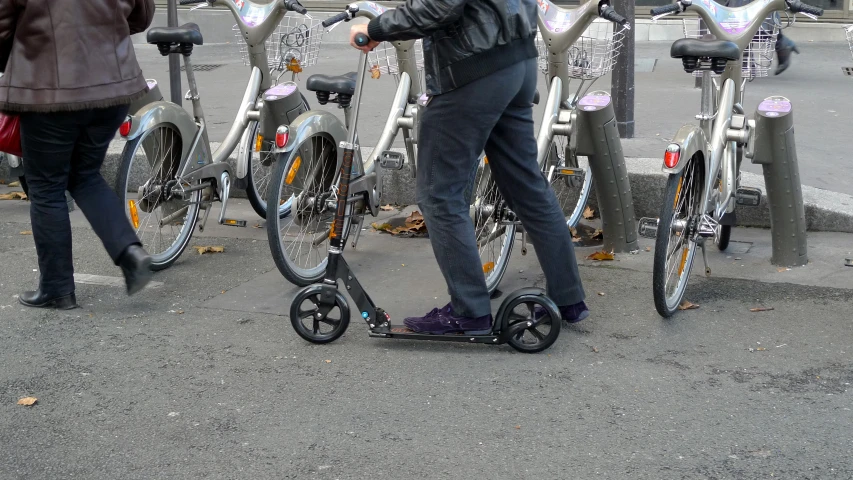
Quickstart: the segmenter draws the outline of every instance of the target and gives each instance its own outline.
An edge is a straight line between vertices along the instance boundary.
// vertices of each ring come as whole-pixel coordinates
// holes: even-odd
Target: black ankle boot
[[[132,295],[143,289],[151,279],[153,274],[151,270],[151,258],[141,246],[137,245],[132,245],[125,250],[120,259],[119,264],[125,276],[128,295]]]
[[[21,304],[29,307],[42,308],[49,308],[61,310],[70,310],[78,307],[75,294],[71,293],[66,295],[59,296],[53,295],[48,295],[39,290],[35,291],[27,291],[20,294],[18,299]]]
[[[792,52],[799,54],[799,52],[795,43],[787,37],[783,36],[780,33],[776,43],[775,50],[777,55],[778,63],[775,75],[778,75],[785,71],[790,65]]]

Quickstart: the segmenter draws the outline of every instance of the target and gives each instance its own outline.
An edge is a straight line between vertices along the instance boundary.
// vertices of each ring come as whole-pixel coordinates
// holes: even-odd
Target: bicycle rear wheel
[[[475,235],[488,290],[491,295],[498,287],[506,271],[513,247],[517,228],[514,216],[503,199],[491,174],[487,159],[485,155],[480,161],[469,203],[471,216],[475,230]]]
[[[680,173],[670,175],[668,179],[657,231],[653,270],[653,294],[655,306],[660,315],[667,318],[673,315],[683,300],[694,258],[697,245],[696,229],[703,215],[703,204],[702,193],[704,182],[703,164],[701,154],[696,154],[688,162]]]
[[[246,191],[247,197],[254,211],[262,218],[266,218],[267,212],[266,203],[270,181],[275,169],[275,156],[270,149],[272,143],[268,141],[262,141],[259,148],[257,142],[259,127],[259,122],[251,122],[248,127],[249,134],[245,138],[246,143],[240,151],[249,156],[247,164],[248,165],[247,176],[248,185]],[[302,95],[303,109],[309,111],[309,105],[306,98]],[[280,214],[284,214],[284,210],[280,209]]]
[[[333,188],[337,174],[337,150],[333,140],[325,134],[319,133],[306,138],[287,157],[278,160],[270,184],[267,200],[267,232],[272,255],[279,270],[288,281],[299,286],[306,286],[322,279],[327,263],[330,230],[335,214],[335,195]],[[347,232],[347,223],[343,231]]]
[[[117,193],[124,206],[125,211],[141,242],[152,258],[152,270],[163,270],[172,265],[187,247],[198,219],[202,193],[201,189],[184,195],[173,195],[174,188],[179,183],[175,177],[181,162],[182,140],[180,133],[169,125],[159,124],[148,130],[138,137],[126,143],[122,155],[122,160],[115,184]]]
[[[553,173],[551,179],[551,184],[566,219],[567,226],[573,228],[577,226],[581,219],[588,202],[591,190],[593,179],[588,160],[584,158],[572,157],[567,155],[566,136],[555,136],[549,148],[549,152],[543,167],[543,172],[547,178],[553,167]]]

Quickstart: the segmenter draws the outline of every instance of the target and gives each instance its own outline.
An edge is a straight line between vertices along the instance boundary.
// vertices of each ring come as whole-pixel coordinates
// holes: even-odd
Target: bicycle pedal
[[[401,152],[389,151],[382,152],[379,163],[382,168],[388,169],[399,170],[403,168],[404,162],[404,156]]]
[[[659,220],[656,218],[652,218],[644,217],[639,220],[638,225],[638,234],[646,238],[655,239],[657,235]]]
[[[749,206],[759,206],[761,202],[762,192],[759,188],[741,187],[737,189],[736,202],[738,205]]]
[[[246,227],[248,223],[244,220],[228,219],[224,219],[221,223],[222,225],[240,227]]]

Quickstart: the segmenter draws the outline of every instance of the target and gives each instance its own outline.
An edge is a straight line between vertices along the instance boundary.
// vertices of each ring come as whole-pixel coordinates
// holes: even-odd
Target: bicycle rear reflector
[[[276,131],[275,138],[275,143],[277,148],[283,148],[287,144],[289,137],[289,128],[283,125],[278,127]]]
[[[119,132],[122,137],[126,137],[130,132],[131,128],[131,117],[128,116],[124,122],[120,125]]]
[[[673,168],[677,165],[680,158],[680,146],[677,144],[671,144],[667,147],[664,158],[664,162],[667,168]]]

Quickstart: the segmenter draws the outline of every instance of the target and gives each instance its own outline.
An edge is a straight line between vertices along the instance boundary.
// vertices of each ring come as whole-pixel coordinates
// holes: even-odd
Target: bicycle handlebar
[[[680,13],[682,10],[681,4],[678,2],[654,8],[649,11],[652,16],[657,16],[664,15],[670,13]]]
[[[812,15],[817,16],[822,16],[824,13],[824,9],[822,8],[807,4],[799,0],[787,0],[786,2],[790,10],[794,13],[803,13]]]
[[[600,17],[626,27],[627,27],[629,23],[628,19],[623,16],[617,12],[615,10],[612,6],[606,4],[600,9],[599,13]]]
[[[284,4],[287,10],[292,11],[304,15],[308,12],[306,8],[300,4],[298,0],[284,0]]]
[[[332,17],[328,18],[322,22],[322,27],[327,28],[342,21],[349,20],[350,16],[350,11],[344,11]]]
[[[362,33],[359,33],[355,35],[354,40],[357,46],[365,46],[369,44],[370,40],[370,38],[366,35]]]

